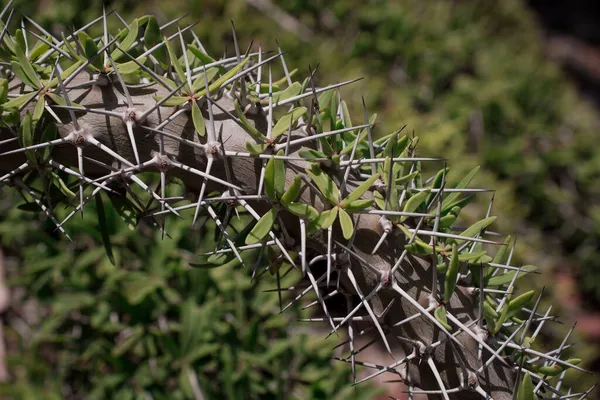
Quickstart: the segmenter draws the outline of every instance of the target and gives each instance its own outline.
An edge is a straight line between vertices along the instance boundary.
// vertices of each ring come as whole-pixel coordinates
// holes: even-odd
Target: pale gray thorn
[[[261,65],[262,57],[262,44],[259,44],[258,59],[259,68],[257,70],[256,91],[257,96],[260,96],[261,76],[262,76],[262,63]]]
[[[205,94],[207,102],[207,107],[209,116],[210,132],[207,128],[207,137],[208,141],[216,141],[216,132],[214,116],[212,106],[214,104],[210,96],[209,84],[206,72],[206,68],[204,68],[204,78],[206,94]],[[221,142],[222,149],[224,150],[223,144]],[[222,123],[221,128],[222,130]]]
[[[222,235],[225,239],[236,257],[245,268],[247,268],[237,249],[235,245],[231,240],[229,236],[218,217],[211,206],[207,204],[206,208],[208,211],[210,216],[215,222],[217,226],[220,230]]]
[[[16,137],[12,138],[11,138],[0,141],[0,146],[4,145],[5,144],[11,143],[15,141],[18,141],[18,138]]]
[[[28,32],[31,34],[39,40],[41,41],[50,47],[64,57],[72,61],[76,61],[70,55],[61,49],[50,42],[49,42],[44,38],[38,35],[34,32]],[[53,39],[55,38],[51,36]]]
[[[349,312],[347,314],[336,327],[336,329],[338,329],[345,323],[353,317],[360,309],[360,308],[382,289],[383,287],[382,283],[380,282],[377,287],[370,292],[367,296],[363,298],[361,294],[358,295],[361,297],[361,302]],[[333,333],[333,331],[329,333]]]
[[[298,268],[283,244],[280,241],[271,230],[268,235],[274,240],[274,242],[282,252],[282,253],[291,265],[295,268]],[[255,220],[260,220],[260,215],[248,204],[246,200],[239,200],[239,204],[245,208],[252,215]]]
[[[418,309],[420,313],[428,319],[435,325],[443,332],[460,347],[463,347],[462,343],[459,342],[455,337],[451,335],[445,327],[433,316],[422,306],[413,298],[400,287],[394,280],[392,283],[392,289],[397,292],[410,303],[416,308]],[[392,274],[389,275],[392,276]]]
[[[141,116],[137,119],[141,124],[149,115],[160,107],[180,90],[185,84],[185,82],[183,82],[169,92],[169,94],[160,100],[153,106],[149,109],[143,112]]]
[[[29,167],[29,163],[25,162],[18,167],[13,170],[2,176],[0,176],[0,184],[4,184],[4,181],[7,181],[19,173],[24,171],[28,169]]]
[[[262,64],[256,64],[246,69],[244,69],[226,81],[220,86],[221,88],[225,87],[235,81],[249,74],[260,65],[267,63],[268,63],[279,56],[279,54],[277,54],[263,61],[262,60]]]
[[[359,126],[337,129],[338,130],[329,131],[318,134],[313,135],[292,140],[289,143],[290,146],[296,146],[303,143],[315,141],[318,139],[330,136],[334,136],[342,133],[366,127],[368,125],[359,125]],[[289,145],[285,144],[279,144],[275,146],[275,151],[279,151]],[[343,162],[339,163],[343,165]]]
[[[555,357],[546,354],[529,348],[524,348],[521,346],[507,341],[506,343],[507,347],[514,349],[520,350],[531,355],[538,356],[549,361],[554,361],[555,363],[565,367],[572,368],[587,374],[591,374],[591,372],[586,370],[583,368],[578,366],[559,359]]]
[[[290,145],[291,141],[292,132],[293,122],[293,118],[290,118],[290,122],[289,127],[287,134],[286,143],[284,153],[285,156],[288,156],[289,152]]]
[[[203,172],[192,167],[183,164],[174,160],[170,160],[171,164],[176,167],[181,169],[192,173],[202,177],[206,177],[208,179],[221,184],[227,187],[241,191],[244,190],[236,185],[235,185],[225,181],[219,178],[209,175],[207,175]]]
[[[323,296],[323,300],[327,300],[335,296],[336,295],[341,294],[339,291],[334,289],[333,291]],[[319,304],[319,301],[317,300],[314,301],[302,307],[302,310],[306,310],[307,309],[315,306]]]
[[[97,147],[101,150],[110,155],[127,166],[131,167],[135,166],[133,164],[111,149],[100,142],[92,136],[88,136],[86,139],[87,142]]]
[[[103,115],[110,116],[116,118],[123,119],[123,116],[121,114],[116,112],[103,109],[97,109],[86,107],[65,106],[57,105],[51,105],[51,107],[68,110],[79,111],[89,112]]]
[[[194,215],[193,220],[192,227],[194,227],[196,223],[198,217],[201,204],[204,197],[205,192],[208,180],[206,177],[203,180],[200,191],[197,204]],[[214,157],[208,157],[207,160],[206,168],[205,172],[206,176],[210,176],[211,169],[214,161]]]
[[[139,61],[128,52],[124,50],[117,46],[120,51],[128,57],[136,64],[145,72],[152,76],[153,80],[154,79],[165,88],[170,91],[173,89],[163,78],[160,74],[158,74]]]
[[[73,32],[67,36],[66,37],[67,40],[71,40],[74,36],[80,32],[84,31],[98,22],[104,17],[100,16],[89,23],[85,25],[81,28]],[[43,55],[42,56],[37,62],[42,63],[54,52],[50,50]],[[64,45],[64,41],[57,42],[57,46],[61,46]]]
[[[352,376],[353,380],[353,384],[356,384],[356,367],[354,349],[354,331],[352,321],[349,321],[348,328],[348,332],[350,347]],[[350,296],[346,295],[345,297],[346,303],[346,308],[348,312],[351,308],[351,304],[352,305]]]
[[[60,170],[68,174],[80,178],[85,182],[92,185],[99,187],[108,192],[115,194],[118,193],[101,183],[96,182],[88,178],[84,175],[82,175],[67,167],[59,163],[52,159],[49,159],[48,162],[51,166]]]
[[[301,239],[301,264],[303,276],[307,275],[306,274],[307,269],[306,260],[306,245],[307,239],[306,224],[304,219],[300,218],[299,219]]]
[[[29,56],[29,45],[27,37],[27,34],[28,32],[25,27],[24,20],[25,19],[21,18],[20,25],[21,25],[21,29],[23,33],[23,36],[25,47],[24,51],[26,56]]]
[[[272,139],[273,117],[273,103],[272,94],[273,96],[272,87],[272,71],[271,64],[269,64],[268,72],[269,84],[269,96],[267,119],[267,137],[268,139]]]
[[[14,1],[15,0],[9,0],[7,4],[4,7],[0,13],[0,20],[2,19],[7,11],[12,5]],[[7,20],[7,24],[8,26],[8,22]],[[10,9],[13,10],[15,9]]]
[[[332,236],[333,230],[331,225],[327,230],[327,272],[326,270],[327,277],[326,284],[329,288],[330,282],[331,271],[332,263]]]
[[[12,8],[9,14],[5,25],[1,33],[0,34],[0,42],[2,41],[5,35],[8,30],[8,27],[11,19],[14,12],[14,8],[13,10]],[[3,11],[3,14],[5,10],[6,12],[6,7]]]
[[[188,57],[187,56],[187,49],[184,42],[180,27],[178,25],[178,32],[181,46],[185,65],[186,71],[186,77],[190,92],[192,91],[191,71]]]
[[[530,315],[525,324],[525,328],[521,334],[519,341],[521,345],[525,339],[527,333],[533,321],[539,305],[545,290],[545,287],[542,287],[535,304],[530,313]]]
[[[128,108],[134,108],[134,105],[128,89],[114,61],[110,55],[107,55],[108,59],[113,68],[115,74],[116,74],[119,84],[122,86],[123,92],[126,98]]]
[[[94,60],[97,57],[112,45],[117,39],[117,37],[116,37],[97,51],[99,52],[97,53],[91,57],[79,67],[66,79],[65,78],[64,85],[66,86],[82,71],[90,65]],[[75,42],[78,43],[78,41]]]
[[[59,138],[50,141],[38,144],[20,148],[12,150],[2,153],[0,153],[0,157],[8,155],[20,153],[41,148],[52,146],[59,144],[69,142],[64,138]]]
[[[42,210],[51,221],[55,224],[57,229],[62,233],[71,241],[73,241],[67,233],[59,224],[50,210],[46,206],[45,204],[36,197],[34,192],[23,182],[19,179],[15,179],[15,184],[28,193],[34,201]]]
[[[363,295],[358,284],[350,267],[349,266],[346,270],[347,275],[355,289],[366,309],[380,334],[386,348],[390,356],[394,358],[390,347],[385,334],[382,329],[379,323],[378,319],[373,312],[368,302]],[[334,326],[334,332],[336,329]]]
[[[181,217],[179,213],[171,207],[168,203],[163,200],[163,198],[156,193],[139,178],[135,175],[132,174],[127,177],[134,182],[161,204],[162,204],[170,211],[177,216]]]
[[[364,78],[358,78],[335,84],[331,85],[323,88],[315,89],[314,93],[317,94],[333,89],[354,83]],[[293,103],[304,98],[308,97],[313,96],[313,92],[305,92],[305,93],[283,100],[277,103],[276,106],[281,106]],[[280,56],[279,55],[273,56],[275,57]]]
[[[504,365],[508,366],[508,364],[497,351],[493,349],[480,337],[469,329],[453,315],[447,311],[447,318],[453,323],[459,327],[469,336],[483,347],[489,352]]]
[[[164,41],[161,42],[156,44],[156,45],[142,53],[138,58],[140,58],[145,57],[150,55],[156,50],[161,47],[165,45]],[[181,30],[181,33],[185,33],[187,31],[192,29],[198,22],[196,22],[191,25],[188,26]],[[179,35],[179,32],[167,37],[167,41],[171,41],[172,40]]]
[[[363,110],[365,121],[366,126],[367,124],[367,139],[369,144],[369,148],[370,156],[373,160],[375,158],[375,154],[373,145],[373,141],[371,129],[368,115],[365,100],[363,96],[362,98]],[[376,168],[375,164],[371,164],[372,171],[372,175],[375,175],[377,171]]]
[[[281,55],[281,59],[282,65],[286,79],[288,86],[292,86],[292,82],[291,77],[284,58],[283,55]],[[278,40],[276,40],[276,43],[278,51],[281,54],[283,54]]]
[[[108,33],[107,20],[106,9],[104,3],[103,5],[103,16],[102,14],[103,22],[103,42],[108,44],[109,40]],[[108,65],[108,51],[104,51],[104,58],[103,65]]]
[[[309,279],[313,289],[317,298],[321,304],[321,306],[326,317],[332,327],[335,331],[335,325],[333,319],[330,314],[321,294],[318,287],[317,282],[314,277],[309,267],[307,269],[306,273]]]
[[[81,214],[83,218],[83,194],[84,196],[83,178],[85,174],[84,172],[83,161],[83,150],[81,146],[76,146],[77,152],[78,163],[79,173],[79,194],[81,209]]]

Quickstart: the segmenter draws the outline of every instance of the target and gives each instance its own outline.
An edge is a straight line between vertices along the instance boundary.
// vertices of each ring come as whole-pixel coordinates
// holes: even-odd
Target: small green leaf
[[[452,254],[448,270],[447,269],[445,280],[445,289],[444,296],[445,304],[449,302],[452,295],[456,286],[459,269],[459,257],[457,245],[453,243],[452,250]]]
[[[338,214],[339,207],[335,207],[333,208],[325,211],[321,213],[316,223],[322,229],[328,229],[332,226],[335,221]]]
[[[85,58],[80,55],[79,55],[73,46],[70,41],[71,39],[67,40],[66,36],[65,36],[64,32],[61,32],[61,36],[63,40],[64,46],[65,47],[67,52],[71,55],[72,58],[76,60],[81,60]]]
[[[192,116],[193,122],[196,132],[200,137],[204,137],[205,135],[205,123],[200,109],[196,101],[195,101],[193,102],[192,103]]]
[[[420,205],[424,202],[429,194],[430,188],[420,192],[416,194],[409,198],[404,207],[403,212],[411,213],[416,211]],[[400,219],[401,222],[404,222],[409,216],[402,216]]]
[[[493,332],[495,331],[496,322],[499,318],[498,314],[495,310],[488,302],[484,302],[483,307],[483,313],[487,323],[487,327],[488,331]]]
[[[169,40],[164,36],[164,42],[168,52],[170,61],[175,70],[176,73],[181,83],[186,82],[186,75],[183,68],[179,62],[174,50]]]
[[[448,176],[449,168],[444,168],[446,169],[441,169],[436,175],[431,185],[432,190],[433,189],[439,189],[441,188],[443,179]],[[430,193],[426,201],[426,204],[430,205],[437,193],[433,192],[431,193]]]
[[[284,204],[285,209],[289,211],[299,217],[310,221],[316,219],[319,215],[318,211],[313,207],[307,204],[297,202],[293,202],[288,204]]]
[[[49,50],[50,50],[50,46],[40,40],[38,40],[38,41],[30,52],[29,55],[29,61],[33,61],[37,60],[40,56]],[[52,41],[52,40],[49,36],[45,38],[48,42]]]
[[[65,80],[74,73],[76,69],[80,67],[83,63],[83,61],[82,60],[78,60],[66,69],[60,74],[61,78],[63,81]],[[49,82],[46,85],[47,88],[53,88],[57,86],[58,84],[58,78],[55,77]]]
[[[29,80],[33,85],[29,85],[33,87],[33,88],[38,89],[41,87],[41,84],[38,77],[31,64],[27,58],[25,54],[24,49],[18,43],[15,47],[16,56],[18,61],[18,63]]]
[[[274,126],[272,132],[272,136],[274,140],[290,129],[290,121],[293,127],[298,119],[307,112],[307,107],[298,107],[281,117]]]
[[[261,241],[266,237],[271,230],[275,221],[277,214],[277,208],[272,208],[263,215],[254,227],[250,232],[246,238],[245,243],[248,245],[259,243]]]
[[[564,369],[560,365],[556,364],[552,364],[554,365],[544,366],[540,366],[532,365],[532,370],[538,374],[540,375],[553,376],[557,376],[561,373],[562,373]]]
[[[532,290],[525,293],[511,300],[508,304],[508,312],[507,319],[513,317],[525,307],[531,300],[535,293],[536,292]]]
[[[517,271],[512,270],[503,274],[494,276],[489,279],[487,283],[488,286],[499,286],[503,285],[508,284],[512,281]],[[525,266],[521,267],[521,271],[517,279],[523,276],[528,272],[532,272],[538,269],[537,267],[530,265]]]
[[[341,103],[342,105],[342,120],[345,128],[348,128],[353,126],[347,104],[343,99]]]
[[[209,87],[210,94],[219,89],[220,89],[223,84],[228,80],[236,75],[246,64],[250,59],[250,57],[247,57],[234,67],[232,68],[224,74],[212,84]],[[199,95],[203,95],[206,94],[205,91],[199,92]]]
[[[200,60],[201,64],[204,65],[214,63],[215,61],[213,58],[203,52],[198,48],[192,45],[188,45],[188,48],[194,56]],[[222,67],[219,67],[221,72],[223,72],[226,70]]]
[[[283,160],[271,157],[267,163],[265,170],[265,179],[264,177],[265,192],[272,201],[277,201],[278,197],[282,195],[285,189],[285,165]],[[283,155],[283,151],[279,150],[278,155]]]
[[[256,155],[264,154],[264,153],[268,147],[268,144],[264,143],[259,144],[255,144],[248,142],[246,142],[246,148],[251,154]]]
[[[467,237],[469,238],[474,237],[493,223],[498,218],[495,216],[489,217],[481,220],[475,223],[460,234],[460,236]],[[464,243],[464,240],[456,240],[460,244]]]
[[[23,68],[19,63],[15,61],[11,61],[12,71],[16,76],[18,78],[25,84],[29,86],[29,87],[36,88],[36,85],[29,77],[25,72]]]
[[[435,317],[438,322],[445,328],[449,331],[451,331],[453,327],[449,324],[447,320],[446,309],[444,305],[440,305],[435,309],[434,314]]]
[[[149,16],[148,22],[147,22],[144,35],[144,42],[145,46],[149,49],[153,47],[158,44],[161,40],[160,28],[158,22],[154,16]],[[161,63],[163,67],[167,67],[167,55],[165,47],[160,47],[153,51],[152,55]]]
[[[519,400],[535,400],[537,396],[536,396],[532,382],[529,372],[525,372],[524,378],[523,379],[519,386],[516,399]]]
[[[45,108],[45,100],[44,96],[39,96],[35,106],[34,111],[32,118],[34,124],[37,123],[42,116],[44,112]]]
[[[189,101],[189,97],[177,96],[172,96],[161,105],[164,107],[173,107],[185,104]],[[154,96],[153,99],[157,102],[161,101],[164,97]]]
[[[343,200],[340,205],[345,208],[348,204],[357,200],[365,193],[371,188],[377,179],[379,179],[380,175],[378,172],[370,177],[364,182],[362,183]]]
[[[103,68],[102,61],[101,57],[96,57],[95,56],[98,54],[98,48],[94,41],[88,34],[83,31],[78,33],[79,42],[80,41],[84,50],[84,54],[88,60],[94,58],[91,64],[93,66],[98,70],[102,70]]]
[[[317,150],[311,149],[303,149],[298,152],[298,155],[303,158],[310,161],[314,161],[320,159],[328,159],[327,155]]]
[[[317,166],[313,164],[312,170],[307,169],[306,171],[318,188],[321,193],[332,205],[337,206],[339,202],[339,190],[331,178]]]
[[[300,175],[295,175],[293,181],[285,192],[281,197],[281,203],[285,205],[295,201],[300,193],[302,180]]]
[[[3,78],[0,78],[0,105],[2,105],[7,102],[8,96],[8,80]]]
[[[352,237],[353,231],[354,225],[353,227],[353,222],[351,217],[344,209],[340,208],[339,209],[339,219],[342,230],[343,235],[346,240],[348,240]]]
[[[359,199],[361,200],[356,200],[345,205],[344,208],[346,211],[353,212],[358,212],[364,210],[372,206],[373,200],[371,199]]]
[[[128,34],[119,45],[119,48],[115,49],[111,54],[112,60],[118,61],[125,54],[120,50],[128,51],[136,41],[138,36],[139,28],[139,22],[136,18],[131,24],[128,29]]]
[[[33,124],[31,115],[28,111],[25,116],[21,122],[19,129],[19,142],[22,147],[28,147],[33,145]],[[37,161],[34,150],[27,150],[25,153],[27,158],[35,165],[37,165]]]
[[[237,99],[234,102],[234,108],[236,115],[239,119],[247,133],[254,138],[257,142],[263,142],[267,141],[267,137],[265,136],[257,130],[253,123],[250,122],[242,110]]]
[[[62,194],[66,196],[69,200],[75,198],[75,193],[72,192],[65,183],[60,176],[53,171],[51,171],[50,174],[52,183],[59,189]]]
[[[302,85],[298,82],[293,82],[292,85],[281,91],[274,93],[273,92],[272,103],[275,106],[277,106],[279,102],[289,99],[300,94],[302,90]],[[262,100],[268,105],[268,98]],[[288,126],[289,128],[289,121]],[[287,131],[287,126],[286,129]]]
[[[205,87],[205,78],[204,73],[201,73],[192,84],[192,88],[193,92],[197,92],[201,90],[201,88]],[[209,83],[212,81],[219,71],[219,69],[217,68],[210,68],[206,70],[206,79]]]
[[[479,170],[479,165],[473,169],[457,184],[456,189],[465,189],[470,183],[473,178]],[[442,205],[442,212],[452,208],[452,203],[456,201],[460,197],[461,193],[459,192],[452,192],[443,200]]]
[[[117,64],[117,68],[119,72],[123,75],[129,75],[134,73],[138,71],[140,68],[139,64],[138,64],[133,61],[128,61],[130,62],[121,63]],[[136,59],[138,63],[143,64],[145,63],[147,57],[139,57]]]

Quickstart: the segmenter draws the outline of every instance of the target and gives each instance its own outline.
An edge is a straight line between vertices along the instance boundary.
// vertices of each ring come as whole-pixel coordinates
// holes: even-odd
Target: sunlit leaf
[[[348,240],[352,237],[354,225],[351,217],[344,209],[340,208],[339,209],[339,219],[342,230],[343,235],[346,240]]]
[[[248,245],[258,243],[264,239],[272,229],[278,211],[274,208],[272,208],[264,214],[250,232],[246,238],[245,243]]]

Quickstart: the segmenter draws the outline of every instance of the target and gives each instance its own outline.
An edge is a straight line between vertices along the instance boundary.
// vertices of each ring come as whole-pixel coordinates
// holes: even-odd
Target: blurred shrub
[[[93,207],[87,208],[83,217],[75,216],[67,226],[75,242],[54,238],[54,225],[36,221],[40,212],[31,213],[27,203],[18,208],[13,206],[19,201],[4,194],[0,214],[0,237],[14,267],[9,276],[14,292],[23,294],[18,301],[14,301],[6,315],[5,339],[8,344],[8,367],[15,378],[0,387],[1,398],[28,399],[194,399],[201,393],[207,399],[344,399],[348,398],[367,399],[376,394],[370,386],[350,387],[352,379],[348,365],[330,360],[337,338],[329,340],[296,322],[299,317],[309,317],[311,309],[303,312],[296,306],[280,315],[278,294],[264,291],[277,286],[270,274],[252,282],[250,272],[239,266],[205,269],[188,267],[195,254],[213,251],[215,247],[215,226],[210,219],[193,231],[189,232],[189,220],[167,220],[167,229],[171,237],[162,239],[160,230],[141,225],[142,232],[131,231],[107,199],[94,205],[103,209],[106,218],[97,218]],[[298,282],[293,271],[280,279],[283,288]],[[291,297],[287,295],[283,297],[284,306]]]

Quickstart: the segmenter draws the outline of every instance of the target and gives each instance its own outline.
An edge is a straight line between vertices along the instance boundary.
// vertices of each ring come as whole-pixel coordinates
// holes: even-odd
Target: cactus
[[[417,157],[418,138],[401,129],[385,135],[375,132],[376,114],[369,115],[363,99],[363,115],[352,117],[340,90],[352,81],[317,88],[312,70],[307,78],[299,80],[288,69],[282,51],[266,52],[251,45],[242,53],[233,28],[235,56],[216,59],[207,54],[191,26],[181,29],[174,20],[161,26],[153,16],[139,17],[118,32],[107,32],[107,18],[123,18],[110,11],[76,31],[57,39],[30,19],[14,32],[8,29],[14,15],[9,3],[0,14],[3,67],[0,94],[3,126],[0,133],[0,184],[16,188],[30,204],[35,204],[68,240],[68,221],[102,193],[108,194],[116,211],[130,226],[147,225],[169,237],[169,218],[189,215],[192,227],[214,222],[217,229],[216,248],[198,255],[195,267],[242,266],[256,279],[268,274],[276,276],[276,292],[291,291],[296,295],[289,305],[280,304],[282,312],[312,292],[318,300],[307,305],[320,307],[320,316],[306,321],[327,325],[348,351],[339,361],[351,364],[355,385],[382,375],[405,382],[410,396],[422,393],[444,398],[532,399],[541,395],[564,398],[563,378],[569,369],[587,372],[565,356],[568,336],[558,349],[546,353],[535,349],[535,339],[545,324],[555,318],[538,308],[542,293],[515,293],[515,281],[536,268],[511,264],[515,240],[492,231],[491,205],[483,218],[467,227],[460,213],[477,194],[488,190],[468,188],[477,167],[451,188],[447,181],[450,171],[443,158]],[[381,345],[393,360],[388,366],[364,360],[354,342],[360,337],[372,338],[370,345]],[[292,268],[302,272],[305,284],[301,287],[282,288],[279,282]],[[54,210],[60,202],[70,210],[59,222]],[[170,198],[171,186],[184,186],[187,195]],[[95,39],[90,31],[99,25],[103,33]],[[101,232],[108,251],[111,237]],[[104,214],[98,212],[99,225],[102,230]],[[576,396],[584,398],[591,390]]]

